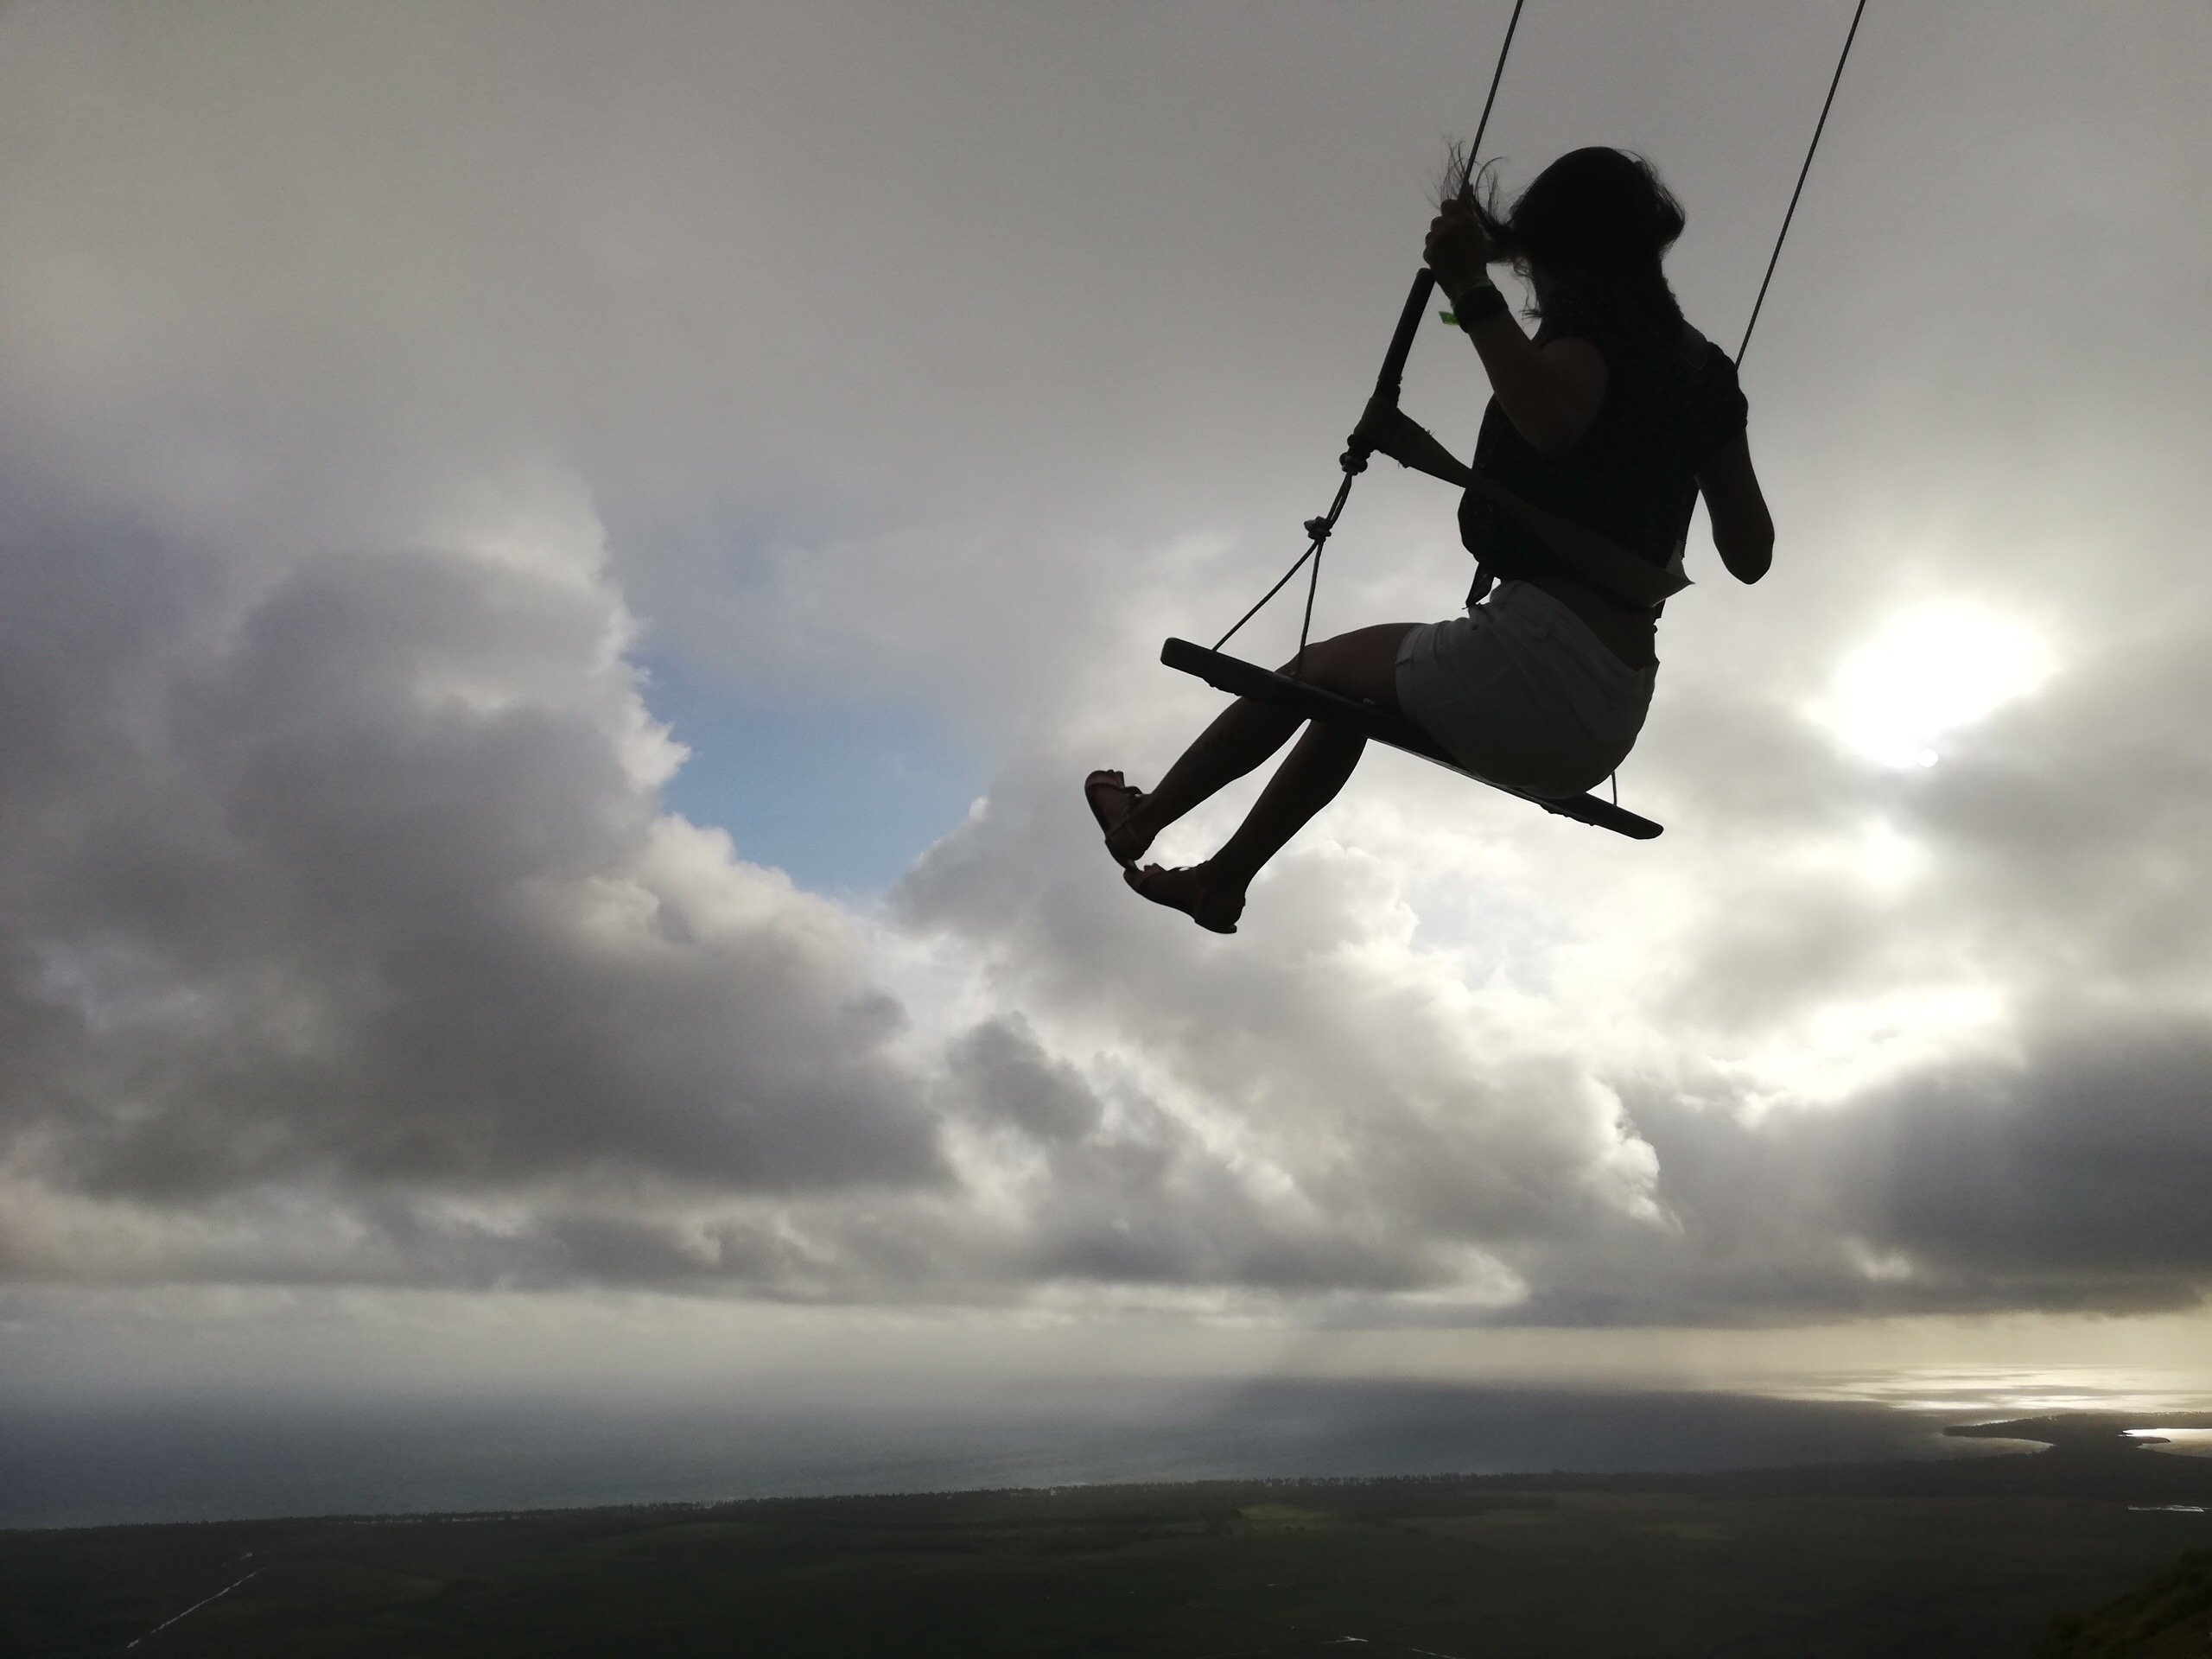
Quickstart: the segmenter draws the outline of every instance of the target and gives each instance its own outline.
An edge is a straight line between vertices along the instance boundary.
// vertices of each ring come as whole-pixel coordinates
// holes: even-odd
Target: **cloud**
[[[1268,875],[1230,942],[1130,900],[1099,850],[1074,780],[1102,763],[1148,781],[1217,705],[1149,661],[1158,637],[1232,617],[1291,555],[1379,343],[1423,212],[1415,164],[1465,118],[1464,17],[1237,10],[1129,22],[823,7],[750,16],[648,12],[612,44],[589,10],[500,19],[296,12],[113,21],[55,7],[7,14],[0,179],[0,1269],[19,1280],[652,1287],[785,1300],[1158,1306],[1376,1321],[1734,1322],[1927,1310],[2183,1306],[2212,1274],[2186,1195],[2204,1173],[2208,626],[2199,231],[2164,205],[2203,195],[2196,16],[2090,38],[2061,12],[1895,18],[1866,37],[1752,365],[1758,450],[1785,531],[1775,575],[1748,593],[1709,573],[1668,615],[1657,707],[1623,786],[1670,832],[1634,849],[1385,755]],[[988,798],[875,909],[810,895],[661,799],[685,747],[656,723],[647,655],[740,685],[920,702],[995,755]],[[1700,319],[1739,313],[1789,180],[1771,149],[1719,135],[1715,111],[1824,67],[1834,43],[1746,3],[1700,35],[1567,6],[1500,104],[1515,164],[1594,137],[1654,152],[1692,207],[1678,284]],[[1372,473],[1331,553],[1320,627],[1446,609],[1465,576],[1445,498]],[[1897,769],[1839,735],[1831,702],[1853,664],[1890,735],[1942,714],[1938,764]],[[1929,651],[1925,616],[1999,618],[2039,670],[2005,682]],[[1408,402],[1455,441],[1477,418],[1468,361],[1424,340]],[[1931,712],[1878,648],[1904,629],[1951,702]],[[2126,304],[2082,327],[2060,247]],[[1179,828],[1174,856],[1217,839],[1249,790]]]
[[[442,545],[309,557],[224,610],[226,584],[176,549],[18,520],[7,530],[7,661],[31,666],[13,688],[17,764],[3,778],[11,836],[0,871],[10,902],[10,1043],[0,1096],[29,1166],[86,1192],[150,1203],[301,1179],[484,1187],[588,1173],[749,1192],[942,1179],[936,1135],[890,1048],[902,1014],[868,979],[851,921],[779,875],[734,859],[726,836],[658,812],[655,789],[682,756],[645,712],[626,614],[602,572],[590,520],[572,512]],[[188,574],[148,582],[167,559]]]

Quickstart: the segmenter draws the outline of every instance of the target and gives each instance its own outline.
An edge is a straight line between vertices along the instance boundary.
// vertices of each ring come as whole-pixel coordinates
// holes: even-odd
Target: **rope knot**
[[[1326,517],[1317,517],[1305,522],[1304,528],[1309,537],[1315,543],[1324,543],[1331,534],[1332,527]]]

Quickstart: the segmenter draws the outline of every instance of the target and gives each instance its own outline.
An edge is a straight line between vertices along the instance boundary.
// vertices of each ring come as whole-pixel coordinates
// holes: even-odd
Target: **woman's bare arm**
[[[1698,474],[1698,483],[1708,510],[1714,544],[1727,570],[1745,583],[1757,582],[1770,568],[1775,534],[1773,523],[1751,459],[1747,433],[1740,432],[1715,448]]]
[[[1497,311],[1467,330],[1483,362],[1501,409],[1522,436],[1541,454],[1556,457],[1571,452],[1593,424],[1604,400],[1608,378],[1605,359],[1592,344],[1579,338],[1563,338],[1538,347],[1523,332],[1510,311]]]
[[[1605,396],[1608,372],[1602,355],[1590,341],[1567,337],[1538,347],[1508,310],[1500,308],[1467,328],[1502,410],[1523,438],[1541,454],[1553,457],[1570,452],[1593,424]],[[1483,276],[1493,255],[1467,197],[1447,202],[1432,223],[1424,252],[1446,295],[1459,295]]]

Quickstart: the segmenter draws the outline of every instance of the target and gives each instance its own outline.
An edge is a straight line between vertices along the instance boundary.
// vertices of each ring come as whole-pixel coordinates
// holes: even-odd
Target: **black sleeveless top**
[[[1599,532],[1658,567],[1669,565],[1685,538],[1696,494],[1695,474],[1719,444],[1745,429],[1748,408],[1732,363],[1721,349],[1689,333],[1619,327],[1569,315],[1544,322],[1535,339],[1539,346],[1565,336],[1587,339],[1604,354],[1609,375],[1604,401],[1591,427],[1574,448],[1560,456],[1544,456],[1523,439],[1493,397],[1486,410],[1472,464],[1476,473],[1532,505]],[[1471,489],[1463,498],[1459,516],[1464,543],[1478,563],[1471,605],[1488,592],[1493,579],[1577,575],[1502,506]]]

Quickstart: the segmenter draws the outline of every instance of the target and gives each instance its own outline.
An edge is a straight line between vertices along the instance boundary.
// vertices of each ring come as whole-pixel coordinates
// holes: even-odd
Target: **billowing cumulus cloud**
[[[1908,1311],[2180,1307],[2212,1278],[2197,1193],[2212,1171],[2206,625],[2207,241],[2172,205],[2202,199],[2202,10],[2152,9],[2132,35],[2000,8],[1871,22],[1748,377],[1783,545],[1775,576],[1747,594],[1709,568],[1667,618],[1658,705],[1624,785],[1670,834],[1633,848],[1386,756],[1264,878],[1235,939],[1207,937],[1122,892],[1075,790],[1094,764],[1152,779],[1215,704],[1149,658],[1264,587],[1330,464],[1419,228],[1421,168],[1469,113],[1468,18],[1252,8],[1114,20],[957,10],[565,10],[120,15],[33,5],[0,25],[0,1270],[16,1281],[647,1287],[797,1300],[1272,1309],[1356,1321],[1751,1322]],[[1740,313],[1785,191],[1799,118],[1835,41],[1747,3],[1663,32],[1611,6],[1564,5],[1530,35],[1498,116],[1514,165],[1594,138],[1655,154],[1692,209],[1677,281],[1700,320]],[[668,804],[670,779],[726,760],[656,715],[654,664],[751,693],[922,709],[992,756],[986,794],[878,906],[816,895]],[[1374,474],[1332,551],[1321,626],[1444,611],[1464,580],[1446,499]],[[1440,339],[1416,360],[1408,401],[1456,443],[1477,418],[1472,370]],[[1163,851],[1202,853],[1249,790],[1179,826]]]
[[[588,517],[496,526],[453,544],[307,557],[247,593],[226,582],[221,555],[106,528],[17,522],[8,537],[11,743],[4,880],[14,950],[4,1097],[22,1178],[118,1203],[187,1205],[296,1184],[493,1190],[575,1179],[768,1192],[944,1179],[937,1133],[887,1049],[902,1023],[896,1003],[868,981],[850,920],[732,855],[727,837],[657,812],[654,789],[683,757],[645,710],[626,615],[603,573]]]

